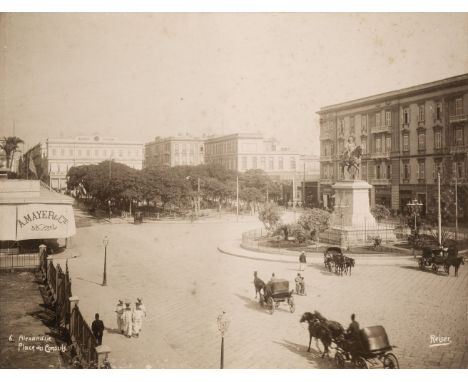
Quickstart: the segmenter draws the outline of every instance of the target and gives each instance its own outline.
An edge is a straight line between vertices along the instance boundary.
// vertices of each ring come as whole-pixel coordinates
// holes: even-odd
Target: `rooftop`
[[[24,204],[31,203],[54,204],[66,204],[70,205],[73,204],[73,198],[56,192],[49,189],[48,186],[42,183],[38,180],[3,179],[2,179],[0,179],[0,204]]]

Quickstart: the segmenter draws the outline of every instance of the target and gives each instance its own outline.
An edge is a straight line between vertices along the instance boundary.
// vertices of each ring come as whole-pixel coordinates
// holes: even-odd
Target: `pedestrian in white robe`
[[[119,300],[115,310],[116,314],[117,326],[119,332],[122,333],[123,333],[123,318],[122,318],[124,310],[123,301],[121,300]]]
[[[136,306],[139,306],[140,308],[143,312],[144,317],[146,317],[147,314],[146,311],[145,305],[143,303],[141,298],[137,298]]]
[[[142,328],[144,313],[140,305],[136,305],[135,309],[133,311],[133,335],[137,337],[139,337],[140,331],[141,333]]]
[[[132,335],[133,325],[133,317],[132,311],[130,305],[130,303],[126,303],[126,306],[123,312],[122,318],[123,324],[123,332],[129,339]]]

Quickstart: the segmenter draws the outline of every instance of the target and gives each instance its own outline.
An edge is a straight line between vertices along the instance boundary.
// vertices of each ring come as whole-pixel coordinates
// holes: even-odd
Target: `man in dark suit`
[[[93,321],[91,329],[97,341],[98,346],[102,344],[102,340],[104,328],[104,324],[102,320],[99,319],[99,315],[97,312],[95,315],[95,320]]]

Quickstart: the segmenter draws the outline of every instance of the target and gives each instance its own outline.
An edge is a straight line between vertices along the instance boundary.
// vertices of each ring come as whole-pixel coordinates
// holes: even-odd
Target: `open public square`
[[[241,236],[241,232],[260,226],[256,216],[241,217],[238,223],[233,215],[193,222],[151,222],[140,225],[99,222],[83,215],[77,219],[78,229],[66,252],[72,280],[73,291],[80,299],[79,305],[87,320],[92,321],[95,313],[99,313],[106,326],[103,343],[111,347],[110,361],[115,368],[219,368],[221,337],[215,320],[224,310],[231,323],[225,337],[225,368],[334,368],[333,349],[328,358],[321,359],[314,340],[311,351],[307,354],[308,338],[307,326],[298,322],[304,312],[318,310],[328,318],[338,321],[347,327],[353,312],[361,326],[381,325],[385,327],[402,368],[466,368],[468,359],[466,318],[468,273],[461,267],[459,278],[419,270],[413,259],[358,260],[351,276],[340,277],[324,270],[323,265],[313,260],[322,254],[310,255],[305,273],[307,296],[295,296],[296,310],[292,315],[285,303],[270,316],[254,297],[253,271],[266,281],[273,272],[280,278],[289,279],[291,288],[299,265],[293,255],[290,261],[273,261],[263,254],[252,252],[252,258],[233,256],[218,251],[219,244]],[[118,333],[114,310],[118,298],[135,302],[137,297],[142,297],[148,314],[140,338],[127,338]],[[107,252],[107,286],[101,287],[104,255],[103,236],[110,238]],[[431,336],[451,338],[447,346],[431,346]]]

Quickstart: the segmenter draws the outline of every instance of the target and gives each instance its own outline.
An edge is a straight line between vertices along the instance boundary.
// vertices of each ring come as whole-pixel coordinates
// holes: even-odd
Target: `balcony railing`
[[[322,178],[321,180],[320,178],[320,183],[323,184],[332,184],[334,183],[332,179],[326,178]]]
[[[461,115],[457,115],[449,116],[449,121],[450,123],[463,122],[468,121],[468,114],[459,114]]]
[[[372,159],[385,159],[390,158],[390,153],[388,152],[382,152],[378,153],[371,153],[370,155]]]
[[[333,160],[333,156],[331,155],[321,155],[320,157],[320,161],[331,161]]]
[[[373,185],[390,185],[390,179],[386,178],[372,178],[371,180],[370,178],[370,183]]]
[[[383,125],[379,125],[373,126],[371,128],[371,133],[377,133],[388,132],[391,128],[391,126],[389,125],[381,124]]]
[[[468,152],[468,146],[451,146],[450,149],[450,154],[467,154]]]

